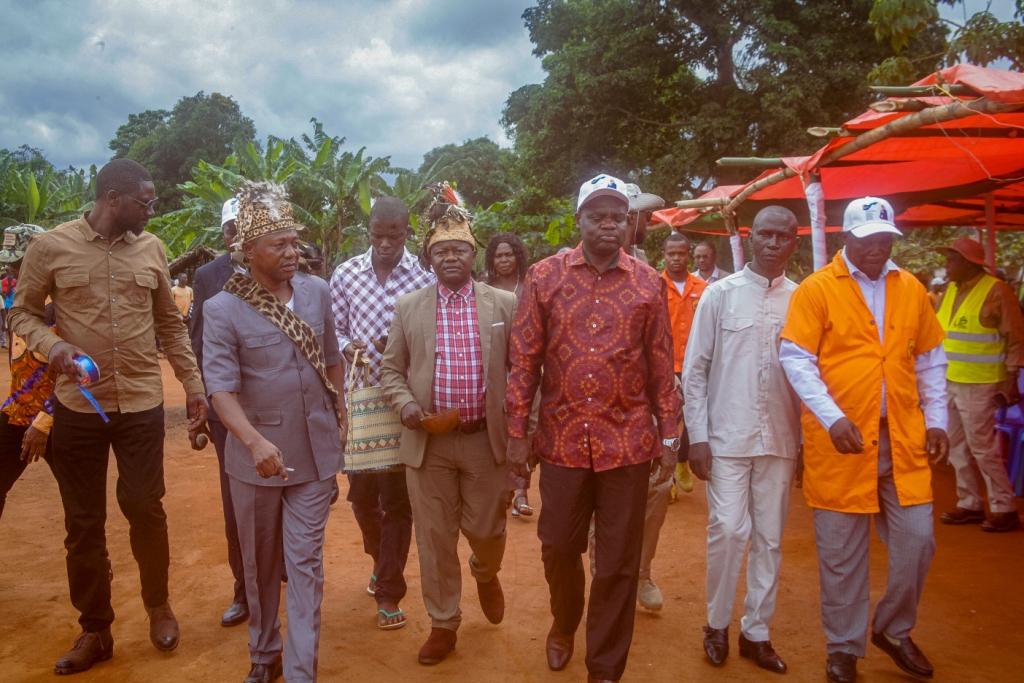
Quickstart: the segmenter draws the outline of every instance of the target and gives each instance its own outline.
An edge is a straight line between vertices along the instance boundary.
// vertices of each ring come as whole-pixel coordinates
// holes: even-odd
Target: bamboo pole
[[[729,198],[697,198],[699,199],[679,200],[673,203],[679,208],[696,209],[721,208],[729,203]]]
[[[724,167],[745,167],[768,168],[779,168],[785,165],[782,159],[777,157],[770,158],[754,157],[722,157],[717,160],[716,165]]]
[[[877,102],[870,103],[868,107],[874,111],[881,113],[902,112],[917,112],[937,105],[929,104],[921,100],[915,99],[897,100],[891,99],[887,99]]]
[[[970,95],[977,95],[976,91],[966,86],[958,84],[948,84],[941,87],[937,85],[915,86],[869,86],[873,92],[887,96],[896,97],[939,96],[949,94],[957,96]]]
[[[807,129],[807,133],[814,137],[831,137],[848,135],[843,127],[814,126]]]
[[[995,215],[993,193],[989,192],[984,195],[985,221],[985,235],[986,239],[985,244],[985,254],[986,264],[990,271],[994,272],[996,264],[996,250]]]
[[[889,137],[922,127],[958,119],[981,113],[992,115],[1022,110],[1024,105],[1019,103],[1007,104],[996,103],[983,98],[964,102],[957,101],[949,104],[931,108],[899,118],[884,125],[861,134],[850,142],[834,149],[820,159],[816,167],[820,168]],[[754,182],[742,189],[726,206],[725,210],[735,212],[740,204],[757,191],[797,175],[795,171],[787,167]]]

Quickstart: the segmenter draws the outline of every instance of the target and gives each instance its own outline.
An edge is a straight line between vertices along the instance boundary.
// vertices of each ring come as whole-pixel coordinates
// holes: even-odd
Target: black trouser
[[[622,677],[632,639],[647,494],[651,463],[646,462],[599,472],[589,469],[561,467],[542,461],[540,465],[540,491],[542,502],[538,528],[545,574],[549,587],[554,630],[564,635],[574,634],[582,618],[585,601],[585,580],[582,554],[586,552],[591,515],[595,521],[595,571],[591,585],[586,627],[587,654],[586,663],[590,676],[600,679],[618,680]]]
[[[405,596],[407,588],[404,573],[410,547],[412,528],[412,513],[407,488],[405,470],[395,472],[381,473],[357,473],[348,475],[350,487],[347,499],[352,505],[354,515],[362,533],[365,552],[373,558],[376,581],[375,597],[378,603],[387,602],[397,603]]]
[[[247,600],[244,579],[244,569],[239,541],[238,529],[231,495],[229,478],[225,470],[225,446],[228,430],[219,420],[209,419],[208,424],[219,464],[219,478],[228,554],[228,561],[234,579],[233,594],[233,603],[240,603],[245,604]]]
[[[106,425],[96,413],[76,413],[57,402],[51,439],[53,450],[52,467],[59,486],[65,513],[67,568],[72,603],[80,612],[79,621],[85,631],[99,631],[108,627],[115,617],[110,600],[110,576],[105,537],[107,464],[112,447],[118,468],[116,495],[119,506],[129,523],[129,536],[132,552],[139,566],[143,603],[150,608],[167,603],[169,555],[166,516],[161,501],[165,492],[163,466],[164,416],[163,405],[139,413],[108,413],[111,422]]]
[[[8,420],[8,415],[0,412],[0,517],[2,517],[7,494],[24,471],[28,463],[21,459],[21,450],[23,437],[29,427],[10,424]],[[49,463],[50,453],[50,446],[48,442],[44,457]]]

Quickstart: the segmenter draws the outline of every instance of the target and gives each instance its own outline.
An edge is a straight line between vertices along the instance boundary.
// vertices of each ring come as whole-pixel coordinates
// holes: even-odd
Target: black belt
[[[482,431],[486,428],[486,418],[482,418],[480,419],[468,422],[460,422],[456,429],[463,434],[473,434]]]

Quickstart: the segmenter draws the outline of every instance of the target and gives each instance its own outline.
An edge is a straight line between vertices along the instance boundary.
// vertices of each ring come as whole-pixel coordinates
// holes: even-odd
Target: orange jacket
[[[908,272],[901,270],[888,273],[886,283],[884,343],[880,343],[877,328],[857,283],[850,275],[840,251],[831,264],[808,277],[793,294],[782,336],[817,356],[821,376],[836,404],[861,432],[866,446],[861,454],[840,454],[833,446],[827,431],[805,405],[802,417],[804,440],[804,494],[809,506],[849,513],[878,513],[877,476],[879,426],[883,378],[892,448],[893,475],[900,503],[903,507],[932,501],[929,461],[925,449],[926,431],[917,388],[915,358],[941,344],[944,336],[924,287]]]
[[[695,311],[700,298],[708,285],[704,280],[688,272],[682,295],[677,289],[675,283],[665,271],[662,276],[666,283],[667,300],[674,350],[674,368],[677,375],[682,371],[685,351]]]

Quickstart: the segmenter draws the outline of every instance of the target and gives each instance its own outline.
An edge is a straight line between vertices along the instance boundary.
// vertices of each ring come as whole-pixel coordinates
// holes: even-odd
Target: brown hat
[[[476,240],[472,231],[472,216],[463,208],[461,198],[450,186],[446,181],[431,188],[434,193],[434,198],[426,213],[426,217],[430,226],[426,236],[424,253],[428,253],[432,245],[444,241],[465,241],[476,248]]]
[[[981,243],[968,237],[961,237],[948,247],[941,247],[937,250],[944,253],[952,252],[956,252],[967,261],[983,267],[986,265],[984,248]]]
[[[245,244],[268,234],[289,230],[303,231],[304,227],[293,219],[292,207],[285,188],[280,185],[266,181],[254,182],[247,181],[240,190],[238,197],[238,210],[236,222],[238,244]]]

